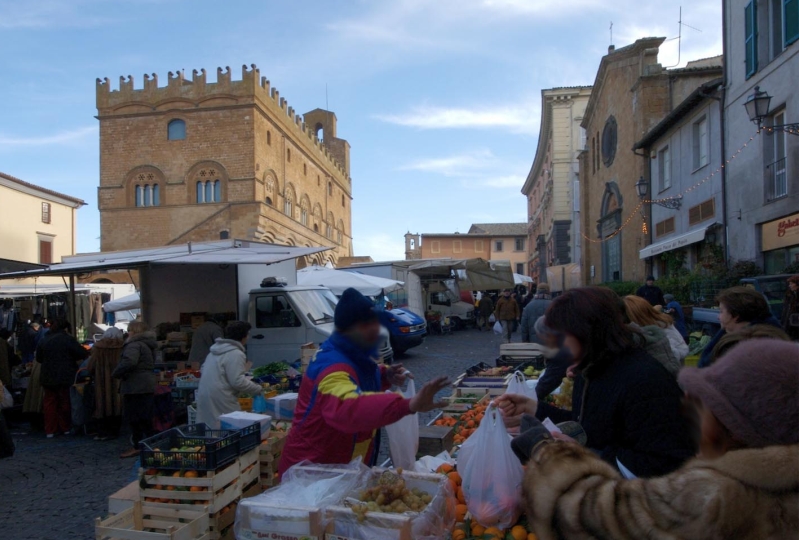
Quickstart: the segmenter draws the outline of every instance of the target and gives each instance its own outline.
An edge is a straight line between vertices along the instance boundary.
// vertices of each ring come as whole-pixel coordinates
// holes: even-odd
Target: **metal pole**
[[[75,275],[70,273],[69,280],[70,311],[70,322],[73,328],[73,335],[77,334],[76,306],[75,283]]]

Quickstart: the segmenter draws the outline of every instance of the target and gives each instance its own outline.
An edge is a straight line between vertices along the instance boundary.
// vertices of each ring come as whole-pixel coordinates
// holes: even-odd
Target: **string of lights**
[[[645,204],[655,204],[661,202],[678,199],[682,198],[683,194],[689,193],[697,189],[717,175],[742,152],[743,152],[750,143],[765,130],[770,130],[770,128],[762,127],[754,134],[716,169],[695,184],[683,190],[677,194],[668,197],[655,199],[642,199],[633,209],[625,221],[612,233],[602,238],[592,238],[581,232],[582,238],[588,242],[600,244],[608,241],[612,239],[616,236],[632,222],[640,208]],[[645,218],[644,218],[642,229],[643,234],[647,234],[648,230]]]

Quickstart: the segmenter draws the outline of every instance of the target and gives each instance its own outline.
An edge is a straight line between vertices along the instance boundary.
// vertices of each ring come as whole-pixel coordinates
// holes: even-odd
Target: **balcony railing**
[[[787,196],[788,191],[787,163],[785,157],[766,166],[764,177],[765,182],[766,202],[768,202]]]

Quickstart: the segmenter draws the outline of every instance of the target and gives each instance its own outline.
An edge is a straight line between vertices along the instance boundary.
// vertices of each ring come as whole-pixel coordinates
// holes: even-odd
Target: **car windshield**
[[[784,300],[787,287],[787,282],[785,278],[780,278],[778,279],[762,280],[760,284],[763,293],[770,302],[777,301],[782,301]]]
[[[292,298],[296,304],[298,310],[307,315],[312,322],[317,325],[332,322],[334,318],[335,307],[337,303],[337,299],[331,291],[326,289],[311,289],[307,290],[297,291],[292,292]]]

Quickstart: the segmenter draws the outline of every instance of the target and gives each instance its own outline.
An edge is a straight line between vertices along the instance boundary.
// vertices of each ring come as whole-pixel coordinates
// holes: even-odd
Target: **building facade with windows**
[[[451,258],[458,259],[480,258],[486,260],[495,260],[510,261],[513,271],[522,275],[527,275],[527,225],[523,223],[496,223],[492,224],[473,224],[468,233],[433,233],[413,234],[409,233],[405,235],[406,251],[406,260]]]
[[[648,198],[666,204],[648,204],[646,210],[650,218],[648,225],[649,245],[639,250],[639,258],[647,262],[647,272],[659,277],[667,276],[670,268],[680,266],[690,269],[710,261],[719,254],[723,240],[722,189],[721,116],[722,112],[721,97],[723,79],[719,77],[701,85],[635,144],[634,150],[643,153],[648,161],[648,169],[643,178],[647,185]],[[670,259],[675,261],[676,266],[669,265]]]
[[[528,223],[528,275],[538,280],[543,256],[544,266],[579,264],[581,259],[579,180],[579,155],[585,146],[585,130],[580,126],[591,92],[591,87],[569,87],[542,90],[542,111],[538,144],[533,164],[521,191],[527,199]],[[544,253],[538,251],[539,239],[542,235]]]
[[[648,174],[648,157],[632,151],[633,146],[677,105],[682,102],[698,87],[708,81],[722,76],[721,57],[693,61],[678,69],[665,69],[658,62],[659,48],[666,38],[643,38],[628,46],[618,49],[611,47],[601,61],[581,125],[587,132],[586,150],[581,154],[580,175],[580,210],[582,230],[582,263],[583,283],[587,284],[614,281],[643,281],[647,273],[646,265],[638,253],[649,244],[649,234],[643,223],[651,221],[638,195],[636,185],[640,177]]]
[[[233,81],[230,68],[218,69],[215,83],[207,82],[205,70],[194,71],[190,81],[182,72],[169,74],[167,85],[159,87],[156,75],[145,75],[143,88],[134,88],[133,77],[120,78],[119,90],[111,90],[108,79],[97,81],[96,97],[100,132],[100,180],[98,202],[101,218],[101,250],[108,251],[220,239],[235,238],[296,246],[329,246],[334,249],[310,257],[299,264],[337,262],[339,257],[352,256],[350,152],[348,141],[338,138],[335,113],[317,108],[301,117],[254,67],[243,66],[241,80]]]
[[[61,257],[76,254],[76,229],[77,209],[87,204],[80,199],[29,183],[10,175],[0,172],[0,213],[3,217],[0,227],[0,259],[37,264],[48,264],[61,262]],[[39,278],[40,282],[62,282],[60,278]]]
[[[764,129],[726,168],[727,195],[728,255],[731,260],[754,260],[768,273],[780,273],[789,263],[799,263],[799,129],[787,131],[771,127],[799,123],[799,95],[796,90],[799,79],[799,0],[724,0],[724,46],[727,70],[725,109],[725,143],[729,154],[746,144],[759,127],[750,120],[744,105],[756,88],[771,95],[770,109],[762,124]]]

